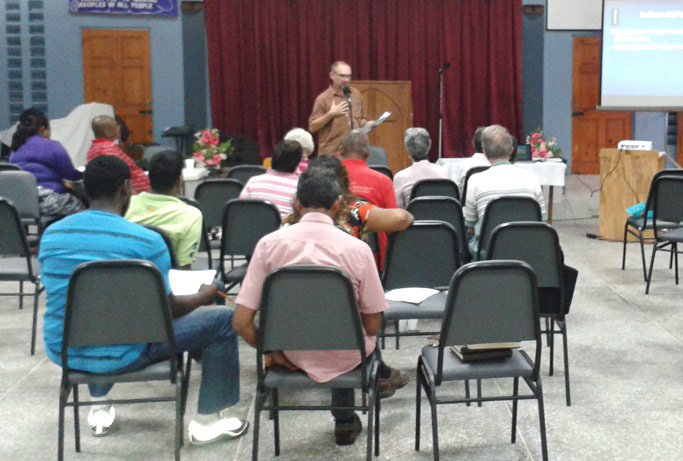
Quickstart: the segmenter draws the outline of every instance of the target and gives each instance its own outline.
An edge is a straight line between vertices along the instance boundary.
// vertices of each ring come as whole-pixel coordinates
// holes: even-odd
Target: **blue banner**
[[[69,11],[73,13],[98,13],[113,14],[136,15],[169,16],[178,16],[178,0],[69,0]]]

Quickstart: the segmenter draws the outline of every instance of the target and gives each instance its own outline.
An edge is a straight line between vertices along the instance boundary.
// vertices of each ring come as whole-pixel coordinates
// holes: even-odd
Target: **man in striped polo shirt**
[[[468,229],[468,234],[472,237],[469,243],[471,254],[476,255],[481,224],[487,205],[491,200],[504,196],[521,196],[533,198],[539,203],[544,220],[546,215],[546,207],[539,179],[535,173],[512,165],[509,160],[513,147],[512,137],[505,127],[498,125],[491,125],[482,131],[482,145],[484,153],[492,165],[490,169],[470,177],[467,187],[466,201],[463,211],[464,218]]]
[[[278,209],[282,218],[293,212],[293,203],[297,188],[298,178],[296,171],[302,157],[302,147],[297,141],[280,141],[275,147],[272,154],[271,168],[264,174],[250,178],[240,194],[240,198],[248,198],[264,200],[273,203]]]

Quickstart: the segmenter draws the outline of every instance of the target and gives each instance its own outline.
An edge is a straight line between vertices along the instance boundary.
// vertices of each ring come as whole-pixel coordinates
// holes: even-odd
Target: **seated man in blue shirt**
[[[47,293],[47,308],[44,319],[43,332],[47,356],[61,366],[61,349],[66,298],[69,279],[77,265],[87,261],[113,259],[141,259],[150,261],[158,267],[163,277],[172,314],[177,352],[190,351],[191,355],[201,357],[203,374],[198,403],[198,416],[188,425],[191,444],[202,444],[221,439],[238,437],[246,431],[249,422],[233,417],[223,417],[220,411],[239,402],[239,371],[237,338],[232,328],[233,311],[222,307],[208,306],[216,297],[217,287],[203,285],[197,294],[186,296],[173,296],[168,281],[170,258],[166,245],[159,234],[123,218],[133,192],[130,183],[130,173],[126,164],[116,156],[99,156],[89,163],[84,174],[85,189],[91,201],[91,209],[70,216],[52,225],[42,236],[39,255],[42,278]],[[132,344],[116,346],[75,348],[69,351],[69,366],[74,369],[98,373],[112,373],[135,370],[168,358],[169,352],[167,344]],[[88,422],[95,436],[106,435],[115,419],[115,409],[110,405],[91,406]],[[97,400],[106,396],[112,386],[91,385],[90,395]]]

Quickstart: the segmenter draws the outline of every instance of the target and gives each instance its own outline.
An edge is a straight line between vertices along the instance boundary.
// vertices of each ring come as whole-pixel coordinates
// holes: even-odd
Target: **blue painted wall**
[[[45,12],[49,118],[57,118],[65,116],[76,106],[83,103],[83,78],[81,36],[81,30],[85,28],[121,28],[146,29],[150,31],[151,57],[154,141],[171,146],[175,145],[171,139],[161,138],[161,133],[166,127],[184,124],[185,104],[184,97],[182,23],[180,16],[175,18],[151,18],[109,15],[94,15],[72,14],[68,12],[68,2],[60,1],[45,1]]]

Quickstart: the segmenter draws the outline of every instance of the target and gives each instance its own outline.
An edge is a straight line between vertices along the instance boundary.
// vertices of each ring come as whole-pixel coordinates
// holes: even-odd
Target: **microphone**
[[[350,121],[350,127],[352,131],[354,128],[352,113],[351,96],[351,91],[349,86],[343,86],[342,90],[346,98],[348,106],[348,114]]]
[[[444,73],[448,68],[449,70],[450,64],[451,66],[450,62],[446,62],[439,68],[438,73],[440,74]]]

